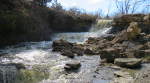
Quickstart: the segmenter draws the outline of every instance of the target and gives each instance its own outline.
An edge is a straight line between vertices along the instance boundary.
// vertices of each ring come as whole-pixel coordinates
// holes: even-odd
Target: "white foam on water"
[[[99,56],[91,56],[93,57],[88,56],[76,57],[75,60],[79,60],[80,61],[82,65],[80,71],[76,73],[71,73],[67,75],[64,72],[64,68],[65,63],[71,60],[73,60],[63,56],[62,56],[58,53],[50,51],[52,50],[51,45],[52,45],[52,41],[44,41],[40,42],[28,42],[19,44],[15,46],[9,47],[5,49],[0,50],[1,53],[5,53],[8,54],[8,57],[4,56],[5,57],[0,57],[0,63],[23,63],[23,64],[31,66],[31,67],[35,65],[48,65],[47,70],[49,70],[50,76],[49,79],[45,80],[44,80],[40,83],[60,83],[60,79],[64,81],[64,83],[73,83],[70,79],[74,79],[74,82],[75,83],[75,80],[81,79],[81,82],[87,79],[91,81],[93,78],[93,74],[96,68],[99,63]],[[112,28],[102,28],[92,32],[87,32],[69,33],[58,33],[54,35],[53,40],[63,39],[72,42],[82,43],[85,41],[90,37],[99,37],[106,34]],[[52,82],[55,81],[57,82]],[[62,81],[61,83],[63,83]],[[94,83],[96,83],[95,81]],[[67,81],[69,82],[66,82]]]
[[[99,37],[107,34],[111,28],[112,27],[108,28],[103,28],[94,32],[83,32],[73,33],[75,32],[71,33],[58,33],[53,36],[53,41],[56,40],[57,40],[61,39],[66,40],[70,42],[77,43],[82,43],[86,41],[89,37]]]

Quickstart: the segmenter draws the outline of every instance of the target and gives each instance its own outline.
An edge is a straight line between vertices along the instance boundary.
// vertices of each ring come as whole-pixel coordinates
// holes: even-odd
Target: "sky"
[[[104,14],[108,13],[108,8],[110,12],[111,11],[115,8],[114,7],[112,3],[112,0],[58,0],[59,4],[60,2],[62,6],[67,9],[72,7],[76,7],[82,9],[84,9],[88,12],[94,12],[102,10]]]
[[[59,3],[64,7],[62,8],[67,9],[75,7],[80,9],[84,9],[86,12],[91,13],[97,13],[98,12],[103,14],[101,15],[108,15],[106,14],[110,15],[115,14],[117,10],[116,5],[114,2],[116,0],[58,0],[58,4]],[[138,8],[137,14],[139,10],[139,13],[145,6],[142,7],[141,5],[141,9],[139,8],[140,6]],[[150,0],[147,0],[146,4],[147,2],[150,6]],[[150,13],[150,8],[148,10]],[[120,0],[118,1],[122,1],[124,0]]]

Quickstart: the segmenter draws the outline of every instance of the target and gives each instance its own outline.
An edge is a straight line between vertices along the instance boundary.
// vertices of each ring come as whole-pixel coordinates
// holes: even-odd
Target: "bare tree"
[[[57,10],[63,10],[63,8],[61,4],[56,0],[53,0],[51,8],[53,8]]]
[[[119,13],[123,14],[127,14],[131,13],[131,14],[135,13],[138,9],[138,7],[139,9],[145,0],[115,0],[115,3],[117,8],[119,12]]]
[[[96,15],[98,18],[102,18],[104,15],[104,13],[102,9],[98,9],[98,11],[96,11]]]
[[[145,3],[143,8],[142,13],[149,14],[150,14],[150,0],[145,0]]]

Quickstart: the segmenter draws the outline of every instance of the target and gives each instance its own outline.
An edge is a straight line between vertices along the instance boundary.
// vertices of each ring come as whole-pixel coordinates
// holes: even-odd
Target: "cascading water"
[[[16,81],[17,71],[16,67],[12,66],[7,66],[3,65],[3,67],[1,64],[0,69],[0,83],[11,83]]]
[[[53,40],[55,40],[62,39],[67,40],[71,42],[78,42],[78,43],[86,41],[89,37],[99,37],[107,34],[107,31],[108,33],[111,28],[111,24],[112,20],[98,20],[96,24],[94,24],[90,30],[88,31],[90,32],[85,32],[71,33],[58,33],[54,35]]]
[[[102,29],[106,28],[110,28],[111,26],[112,20],[98,20],[96,24],[92,26],[94,27],[90,29],[90,32],[96,32]]]
[[[108,79],[103,79],[101,78],[106,77],[111,78],[106,74],[110,71],[101,71],[95,72],[100,60],[99,56],[85,56],[75,57],[75,60],[79,60],[81,63],[81,69],[77,72],[73,72],[69,73],[65,72],[63,68],[66,62],[73,60],[63,56],[62,57],[59,53],[53,52],[52,51],[52,41],[44,41],[42,42],[29,42],[23,43],[3,49],[0,50],[0,55],[4,55],[0,57],[0,64],[19,63],[21,63],[25,65],[27,69],[25,70],[20,71],[19,72],[15,67],[11,66],[12,67],[0,65],[0,83],[102,83],[107,83]],[[111,21],[106,21],[105,19],[105,23],[101,20],[102,21],[98,21],[98,25],[102,27],[97,27],[93,28],[88,32],[68,33],[60,33],[54,34],[53,39],[54,40],[63,39],[72,42],[82,43],[90,37],[98,37],[104,35],[111,29],[107,26],[109,26]],[[21,72],[21,74],[16,76],[17,73],[18,75],[18,71],[19,73]],[[97,74],[100,73],[102,74]]]

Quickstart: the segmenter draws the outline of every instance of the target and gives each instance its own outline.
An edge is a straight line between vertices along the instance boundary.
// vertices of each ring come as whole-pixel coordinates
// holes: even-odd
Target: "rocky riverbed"
[[[139,26],[139,22],[134,21],[129,23],[128,27],[120,31],[115,34],[105,34],[111,29],[105,27],[101,29],[99,28],[94,28],[97,30],[95,32],[91,32],[67,33],[59,33],[54,36],[53,41],[33,42],[29,42],[23,43],[3,49],[0,49],[0,83],[14,83],[149,83],[149,71],[150,63],[149,65],[150,59],[150,34],[145,32],[140,28],[144,27]],[[145,14],[143,18],[145,21],[145,23],[149,23]],[[107,21],[105,25],[110,24],[110,20],[108,24]]]
[[[22,43],[2,49],[0,49],[0,56],[1,54],[0,61],[0,78],[0,83],[6,83],[4,82],[11,83],[61,83],[100,83],[98,82],[106,83],[110,81],[112,79],[113,75],[113,70],[106,67],[100,67],[99,69],[99,63],[101,59],[97,56],[82,56],[78,54],[78,56],[74,56],[74,58],[69,58],[65,56],[62,56],[62,53],[52,51],[52,41],[44,41],[40,42],[28,42]],[[108,28],[105,28],[97,31],[101,33],[93,32],[89,32],[69,33],[61,33],[54,35],[54,40],[58,39],[63,38],[71,42],[75,42],[79,43],[84,41],[89,37],[93,37],[100,36],[109,30]],[[76,47],[79,48],[78,44]],[[65,69],[69,69],[69,71],[67,70]],[[77,53],[78,52],[74,51],[75,52]]]
[[[150,58],[150,36],[149,32],[145,32],[142,27],[140,22],[130,22],[129,26],[116,34],[104,35],[106,36],[98,37],[91,37],[83,44],[79,44],[73,43],[63,40],[58,40],[54,41],[52,46],[54,51],[62,53],[63,56],[66,56],[70,58],[74,58],[76,56],[91,56],[96,55],[101,57],[99,58],[103,59],[100,61],[100,65],[107,66],[113,69],[113,68],[118,70],[117,71],[113,71],[113,73],[115,77],[111,83],[149,83],[149,70],[145,69],[141,70],[139,69],[143,68],[142,64],[147,63],[149,63],[150,61],[149,56]],[[150,18],[148,14],[147,16],[143,17],[144,21],[142,22],[148,26],[149,26],[149,24]],[[140,75],[135,75],[138,74]]]

